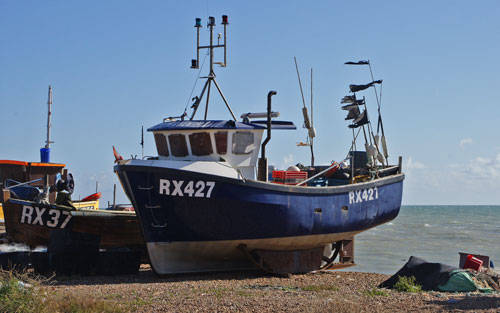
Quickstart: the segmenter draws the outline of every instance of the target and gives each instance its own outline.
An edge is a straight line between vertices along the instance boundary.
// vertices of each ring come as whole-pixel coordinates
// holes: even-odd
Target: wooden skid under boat
[[[10,198],[10,192],[4,189],[2,195],[3,208],[4,212],[6,232],[17,242],[22,242],[33,248],[37,246],[48,246],[51,230],[62,229],[91,234],[100,236],[100,248],[121,247],[128,247],[134,249],[144,249],[144,241],[135,212],[83,209],[74,210],[67,207],[50,204],[44,204]]]

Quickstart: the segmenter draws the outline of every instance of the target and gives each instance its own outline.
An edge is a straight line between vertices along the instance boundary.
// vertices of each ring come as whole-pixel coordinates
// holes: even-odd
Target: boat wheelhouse
[[[153,132],[159,160],[181,161],[191,163],[210,161],[216,162],[234,170],[228,171],[235,175],[247,179],[256,179],[256,166],[264,130],[267,128],[260,123],[238,122],[230,120],[204,121],[179,121],[167,121],[152,127],[147,130]],[[272,124],[272,129],[296,129],[292,122],[276,123]]]

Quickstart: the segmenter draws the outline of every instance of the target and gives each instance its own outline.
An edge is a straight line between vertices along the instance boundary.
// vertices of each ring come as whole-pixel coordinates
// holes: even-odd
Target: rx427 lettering
[[[210,181],[187,181],[179,180],[159,179],[159,194],[162,195],[174,196],[185,197],[191,197],[210,198],[214,187],[216,182]]]
[[[20,223],[35,225],[46,226],[52,228],[65,228],[68,223],[72,217],[68,211],[53,209],[41,208],[34,206],[24,205],[22,210],[21,219]]]
[[[378,199],[378,191],[377,187],[373,187],[375,188],[362,189],[364,190],[350,191],[349,194],[349,204],[358,203],[369,201],[373,200]]]

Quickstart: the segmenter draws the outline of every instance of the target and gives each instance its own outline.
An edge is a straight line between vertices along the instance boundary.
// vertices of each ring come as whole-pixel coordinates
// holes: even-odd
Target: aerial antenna
[[[141,132],[141,140],[140,144],[142,147],[142,154],[141,159],[144,158],[144,128],[142,125]]]
[[[41,163],[50,163],[50,144],[55,142],[50,140],[51,124],[51,116],[52,94],[52,90],[51,85],[49,85],[48,90],[48,100],[47,102],[48,106],[47,123],[47,135],[44,148],[40,148],[40,155]]]
[[[299,85],[301,93],[303,105],[302,109],[304,121],[304,126],[308,131],[308,143],[300,142],[296,144],[299,146],[309,146],[311,150],[311,166],[314,166],[314,159],[313,138],[315,137],[316,133],[312,123],[311,124],[312,118],[313,107],[312,80],[312,68],[311,71],[311,121],[310,121],[307,107],[306,105],[302,87],[300,76],[296,59],[296,57],[294,57],[295,64],[298,78]]]
[[[308,131],[309,138],[310,142],[311,154],[311,166],[314,167],[314,151],[313,147],[314,147],[313,141],[316,134],[314,127],[313,110],[313,70],[311,67],[311,103],[310,101],[311,109],[311,127]]]
[[[215,46],[213,41],[214,37],[213,31],[215,26],[215,18],[210,16],[207,25],[210,31],[210,45],[206,46],[200,46],[200,38],[201,18],[195,18],[195,27],[197,30],[197,58],[191,60],[191,68],[195,69],[199,69],[199,55],[200,49],[209,49],[210,59],[210,71],[208,76],[203,78],[208,78],[199,97],[193,98],[194,102],[192,106],[193,110],[190,120],[192,121],[203,98],[205,91],[207,91],[206,105],[204,119],[206,120],[207,118],[210,95],[211,84],[213,83],[217,89],[230,113],[235,121],[237,120],[222,91],[215,78],[216,76],[213,69],[213,65],[217,64],[223,67],[227,67],[227,41],[226,43],[228,19],[227,15],[223,15],[221,24],[224,25],[224,35],[223,44],[220,44],[221,34],[218,37],[218,42]],[[224,62],[214,62],[214,48],[224,48]]]
[[[47,102],[48,106],[47,125],[47,136],[45,148],[48,149],[50,148],[50,144],[55,142],[50,140],[50,136],[51,124],[51,116],[52,96],[52,90],[51,85],[49,85],[48,90],[48,100]]]

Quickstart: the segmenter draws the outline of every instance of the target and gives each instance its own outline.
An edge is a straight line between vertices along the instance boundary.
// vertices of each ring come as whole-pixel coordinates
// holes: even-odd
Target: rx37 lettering
[[[45,226],[52,228],[65,228],[68,223],[71,219],[70,212],[62,210],[42,208],[37,207],[33,206],[24,205],[22,211],[20,223],[27,224]]]
[[[159,194],[162,195],[174,196],[185,197],[193,197],[210,198],[212,192],[216,182],[210,181],[187,181],[179,180],[159,179]]]

